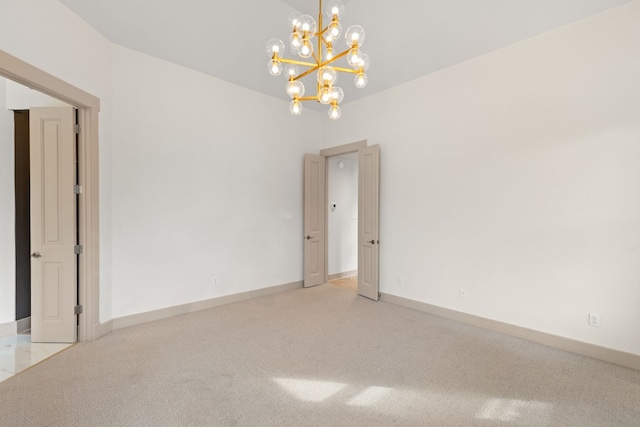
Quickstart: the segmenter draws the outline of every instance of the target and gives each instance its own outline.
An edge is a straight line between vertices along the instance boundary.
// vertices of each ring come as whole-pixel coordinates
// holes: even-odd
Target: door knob
[[[372,240],[367,243],[374,244],[375,244],[375,240]]]
[[[39,252],[35,252],[30,255],[34,258],[39,258],[43,256],[39,253]]]
[[[309,235],[307,235],[306,238],[308,240],[310,240],[312,237]]]

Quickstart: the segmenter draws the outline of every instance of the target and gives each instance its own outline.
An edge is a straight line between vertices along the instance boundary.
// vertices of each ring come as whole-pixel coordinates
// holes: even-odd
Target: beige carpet
[[[392,426],[640,426],[640,372],[461,324],[382,302],[373,302],[343,288],[325,285],[314,288],[296,290],[117,331],[95,342],[80,344],[0,384],[0,426]]]

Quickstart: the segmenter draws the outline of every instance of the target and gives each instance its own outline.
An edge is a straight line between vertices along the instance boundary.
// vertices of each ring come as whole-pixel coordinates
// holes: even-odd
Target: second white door
[[[75,110],[70,107],[54,108],[34,108],[30,110],[30,130],[31,208],[31,247],[32,257],[31,268],[32,292],[31,311],[31,332],[32,342],[75,342],[77,338],[77,321],[74,311],[77,299],[76,255],[74,251],[76,240],[75,156]]]

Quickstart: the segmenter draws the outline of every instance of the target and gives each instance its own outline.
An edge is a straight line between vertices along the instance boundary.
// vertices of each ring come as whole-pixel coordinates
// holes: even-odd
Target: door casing
[[[83,314],[79,315],[78,338],[81,342],[95,340],[109,331],[108,326],[103,328],[99,321],[100,294],[99,281],[99,188],[98,118],[100,109],[100,100],[96,97],[37,68],[5,52],[0,49],[0,76],[4,77],[74,106],[78,109],[78,121],[80,128],[78,161],[79,159],[79,181],[83,188],[83,192],[78,202],[79,241],[83,248],[83,254],[79,260],[79,301],[83,308]]]

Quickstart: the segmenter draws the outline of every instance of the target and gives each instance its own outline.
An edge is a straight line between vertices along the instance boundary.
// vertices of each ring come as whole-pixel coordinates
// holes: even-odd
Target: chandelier
[[[355,75],[355,86],[362,89],[367,85],[368,79],[365,73],[369,67],[369,57],[360,51],[365,39],[365,31],[360,25],[352,25],[347,29],[344,36],[348,49],[336,54],[337,43],[341,37],[342,31],[340,17],[344,12],[344,6],[341,0],[330,0],[327,9],[327,17],[331,20],[327,26],[323,28],[322,0],[319,0],[318,22],[311,16],[293,12],[289,18],[289,27],[291,31],[289,42],[291,53],[298,56],[303,60],[285,58],[285,43],[278,39],[270,39],[265,47],[270,58],[268,65],[269,74],[277,77],[283,73],[289,79],[285,90],[292,100],[289,107],[290,111],[294,116],[302,114],[302,101],[315,101],[329,106],[328,114],[331,119],[339,119],[341,115],[340,105],[344,96],[344,90],[336,85],[339,73],[350,73]],[[316,90],[315,95],[305,97],[305,86],[301,79],[316,72]],[[335,66],[335,62],[345,57],[350,68]],[[300,72],[300,67],[305,67],[304,71]]]

